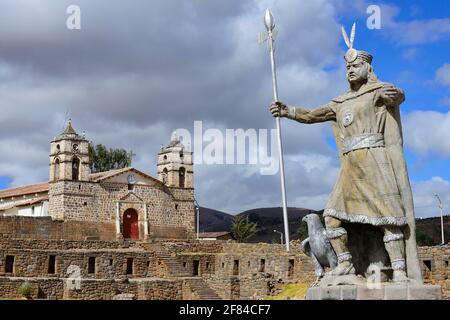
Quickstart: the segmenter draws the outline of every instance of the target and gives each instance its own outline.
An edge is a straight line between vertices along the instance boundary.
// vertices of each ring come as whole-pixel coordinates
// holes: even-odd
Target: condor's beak
[[[303,222],[306,222],[307,218],[307,216],[304,216],[302,219]]]

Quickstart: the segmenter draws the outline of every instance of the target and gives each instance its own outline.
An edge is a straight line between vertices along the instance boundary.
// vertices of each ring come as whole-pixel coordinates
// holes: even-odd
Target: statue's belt
[[[383,134],[379,133],[370,133],[366,134],[362,134],[350,136],[343,139],[342,150],[342,154],[345,154],[349,152],[354,150],[366,148],[381,147],[385,146]]]

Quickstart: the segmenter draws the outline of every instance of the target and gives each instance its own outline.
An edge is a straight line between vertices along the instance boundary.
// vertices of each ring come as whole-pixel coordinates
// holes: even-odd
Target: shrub
[[[25,282],[20,286],[19,290],[20,294],[24,297],[28,299],[31,299],[32,295],[32,288],[29,282]]]

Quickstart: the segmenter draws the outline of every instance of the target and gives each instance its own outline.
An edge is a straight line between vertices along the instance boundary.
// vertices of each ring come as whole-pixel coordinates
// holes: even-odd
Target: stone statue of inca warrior
[[[331,121],[341,162],[341,169],[337,181],[324,211],[326,229],[326,233],[338,258],[338,265],[330,273],[335,276],[355,274],[355,269],[348,245],[348,236],[344,224],[367,224],[381,228],[384,234],[383,240],[393,271],[393,281],[399,282],[413,279],[422,282],[415,237],[415,225],[412,194],[403,153],[399,106],[405,100],[404,93],[400,88],[378,80],[371,65],[373,57],[370,53],[353,48],[355,25],[353,25],[350,40],[342,27],[344,39],[349,49],[345,55],[347,78],[350,88],[346,93],[333,99],[328,103],[312,110],[299,107],[288,106],[278,101],[271,105],[270,110],[274,117],[283,117],[307,124]]]

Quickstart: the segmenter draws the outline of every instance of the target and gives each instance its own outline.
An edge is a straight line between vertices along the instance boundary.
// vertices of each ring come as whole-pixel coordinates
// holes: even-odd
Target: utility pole
[[[443,215],[443,207],[442,202],[438,194],[435,194],[435,197],[438,199],[439,203],[440,212],[441,218],[441,240],[442,238],[441,244],[443,245],[445,244],[444,233]]]
[[[200,225],[199,221],[200,215],[199,213],[200,207],[197,201],[194,196],[194,202],[196,210],[196,218],[197,216],[196,227],[197,230],[196,235],[196,239],[199,240],[199,229]]]

